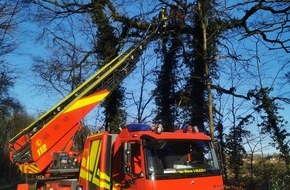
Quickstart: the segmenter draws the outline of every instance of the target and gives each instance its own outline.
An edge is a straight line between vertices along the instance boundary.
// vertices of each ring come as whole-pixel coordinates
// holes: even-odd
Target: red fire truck
[[[14,137],[9,142],[9,151],[11,161],[19,166],[20,172],[36,177],[18,185],[18,190],[36,189],[41,190],[116,190],[127,189],[131,190],[166,189],[179,189],[218,190],[223,189],[223,182],[218,159],[210,138],[206,135],[189,126],[174,132],[163,132],[163,128],[160,124],[151,126],[139,124],[132,124],[121,130],[119,134],[110,134],[106,132],[94,134],[87,138],[82,152],[71,151],[75,134],[81,129],[80,121],[120,83],[135,67],[143,51],[151,41],[155,39],[158,27],[149,32],[136,44],[110,62],[106,64],[98,71],[61,101]]]

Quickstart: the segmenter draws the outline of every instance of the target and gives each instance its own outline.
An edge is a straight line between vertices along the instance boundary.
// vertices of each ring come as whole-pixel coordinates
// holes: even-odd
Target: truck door
[[[88,190],[92,189],[96,190],[100,190],[111,189],[111,152],[112,136],[106,132],[102,133],[91,136],[86,140],[83,153],[80,170],[79,179],[79,186],[84,190]]]

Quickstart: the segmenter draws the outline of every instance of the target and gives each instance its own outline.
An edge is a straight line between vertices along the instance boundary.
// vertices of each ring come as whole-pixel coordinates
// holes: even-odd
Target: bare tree
[[[12,64],[8,62],[7,57],[17,49],[20,43],[18,40],[18,32],[17,34],[19,28],[21,8],[20,1],[11,1],[5,0],[0,2],[0,134],[1,138],[0,143],[0,170],[5,172],[0,174],[0,180],[7,181],[15,180],[19,178],[19,173],[14,167],[10,167],[9,163],[8,146],[8,141],[23,128],[25,124],[31,121],[31,119],[25,112],[24,108],[16,98],[11,94],[11,90],[14,86],[16,76],[12,69]]]
[[[19,43],[17,41],[15,34],[17,28],[18,20],[17,20],[20,7],[19,6],[19,1],[10,1],[6,0],[0,2],[0,14],[1,12],[0,19],[0,57],[9,53],[10,53],[16,49]]]
[[[226,15],[230,22],[228,22],[229,24],[227,27],[240,29],[240,33],[242,36],[242,38],[247,38],[251,36],[260,36],[265,43],[269,44],[268,48],[271,50],[279,49],[283,49],[285,52],[289,53],[290,44],[290,40],[286,33],[289,28],[289,14],[290,8],[288,0],[280,0],[278,1],[247,1],[234,4],[231,4],[228,2],[224,4],[229,14]],[[228,17],[232,11],[237,11],[241,13],[240,16],[234,17]]]
[[[131,85],[135,87],[134,89],[130,88],[131,92],[129,92],[127,96],[129,101],[127,102],[132,102],[127,107],[127,109],[135,109],[138,111],[134,114],[130,114],[129,112],[129,117],[130,117],[135,121],[133,122],[142,123],[149,123],[148,119],[152,120],[153,110],[151,105],[154,98],[153,93],[150,94],[148,91],[153,91],[152,87],[151,89],[147,87],[148,83],[152,83],[148,86],[153,86],[153,76],[154,71],[150,70],[148,71],[147,67],[149,67],[152,62],[146,58],[141,58],[140,62],[140,69],[136,70],[141,72],[141,76],[136,76],[137,80],[130,81],[127,86]],[[150,107],[149,109],[147,108]]]

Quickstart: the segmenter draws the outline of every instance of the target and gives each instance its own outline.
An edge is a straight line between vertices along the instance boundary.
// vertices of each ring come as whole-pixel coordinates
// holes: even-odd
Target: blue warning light
[[[138,131],[147,131],[151,130],[151,127],[149,125],[143,124],[129,124],[127,127],[129,131],[129,132]]]

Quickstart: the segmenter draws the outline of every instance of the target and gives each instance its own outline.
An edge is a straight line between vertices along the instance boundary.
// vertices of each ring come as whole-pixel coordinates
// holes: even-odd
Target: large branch
[[[248,95],[236,94],[235,91],[236,89],[233,87],[229,89],[222,88],[221,86],[217,85],[211,85],[211,88],[216,90],[218,92],[224,94],[232,95],[232,96],[245,99],[248,100],[250,100],[251,97],[253,97],[258,100],[262,100],[262,98],[257,94],[252,91],[250,91],[246,94]],[[278,100],[288,104],[290,104],[290,98],[277,97],[273,97],[272,99],[273,101]]]
[[[237,94],[235,92],[235,88],[233,87],[228,90],[229,89],[222,88],[222,87],[218,85],[213,85],[212,83],[211,88],[216,90],[216,91],[220,93],[225,94],[231,95],[235,97],[242,98],[248,100],[250,100],[250,98],[247,93],[246,97],[245,95]]]
[[[245,32],[245,37],[256,35],[260,35],[264,41],[274,44],[279,44],[281,48],[288,53],[290,52],[290,44],[289,46],[290,39],[286,37],[285,39],[281,38],[282,34],[290,28],[289,23],[289,17],[288,19],[290,9],[290,5],[285,3],[286,4],[275,4],[275,2],[270,3],[268,2],[260,1],[246,11],[244,15],[239,19],[236,18],[231,20],[232,21],[228,23],[227,28],[231,29],[232,28],[243,28]],[[285,19],[279,19],[279,22],[275,21],[271,22],[267,22],[270,20],[261,21],[259,24],[258,22],[253,25],[250,21],[250,18],[260,11],[265,11],[267,15],[267,13],[271,13],[271,18],[277,17],[281,17]],[[276,33],[276,36],[273,37],[273,33]],[[281,5],[278,7],[273,7],[276,5]]]

